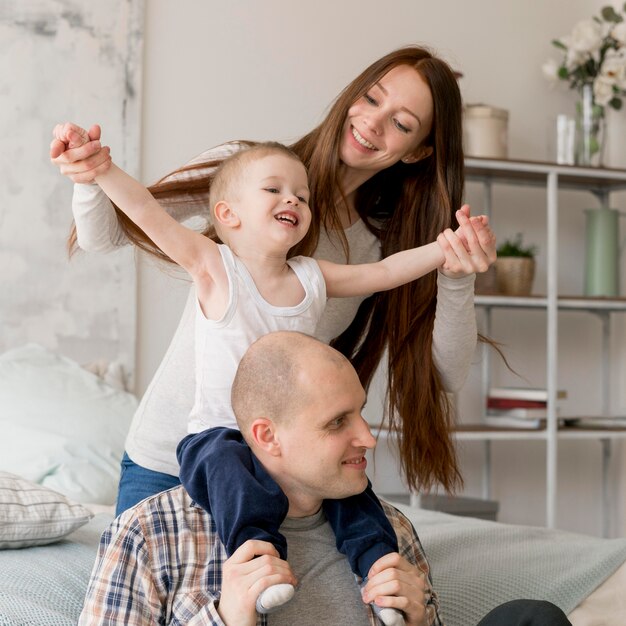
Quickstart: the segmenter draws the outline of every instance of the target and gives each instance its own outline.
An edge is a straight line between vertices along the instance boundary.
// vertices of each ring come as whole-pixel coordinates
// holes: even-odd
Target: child
[[[210,200],[215,231],[223,245],[181,225],[168,215],[144,187],[113,165],[110,170],[95,179],[103,190],[170,258],[187,270],[194,280],[197,297],[196,338],[196,397],[189,423],[190,435],[179,444],[180,479],[192,498],[212,514],[219,535],[229,556],[248,538],[271,540],[284,560],[287,555],[285,542],[278,530],[287,513],[287,500],[272,479],[260,471],[238,430],[230,402],[230,389],[238,363],[248,346],[259,337],[274,330],[296,330],[313,335],[327,298],[369,294],[407,283],[442,265],[445,258],[437,242],[393,255],[377,263],[361,265],[342,265],[304,257],[287,258],[288,253],[306,234],[311,220],[306,170],[296,155],[280,144],[261,144],[233,155],[222,164],[212,180]],[[370,487],[359,496],[326,502],[324,508],[336,536],[338,549],[347,556],[353,571],[365,580],[372,564],[385,554],[398,551],[396,537]],[[287,602],[295,592],[291,585],[274,585],[258,595],[257,608],[263,614]],[[401,612],[372,606],[387,626],[404,623]],[[266,506],[252,507],[251,503],[260,501]],[[481,218],[473,218],[476,229]]]

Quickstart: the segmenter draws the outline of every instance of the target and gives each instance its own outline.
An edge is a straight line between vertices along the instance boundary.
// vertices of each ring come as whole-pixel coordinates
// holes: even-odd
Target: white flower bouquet
[[[570,87],[582,94],[586,85],[592,85],[594,105],[603,108],[607,105],[617,110],[622,109],[622,99],[626,94],[626,22],[623,15],[610,6],[605,6],[597,17],[579,22],[569,35],[552,41],[553,45],[565,54],[560,64],[552,59],[546,62],[543,67],[544,74],[550,79],[568,81]],[[622,9],[626,11],[626,3]]]

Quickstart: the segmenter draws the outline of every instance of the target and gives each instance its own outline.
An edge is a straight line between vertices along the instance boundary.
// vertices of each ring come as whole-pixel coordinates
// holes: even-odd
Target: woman
[[[461,118],[461,97],[455,77],[448,65],[421,47],[408,47],[390,53],[372,64],[343,90],[320,125],[291,146],[308,168],[314,218],[308,236],[293,252],[341,262],[363,263],[434,240],[445,228],[457,226],[454,216],[462,201],[464,177]],[[450,491],[462,482],[451,437],[452,413],[444,391],[457,391],[465,379],[477,338],[473,302],[474,272],[485,271],[495,259],[495,239],[489,227],[476,234],[465,215],[459,220],[469,245],[453,247],[439,237],[450,270],[428,275],[406,286],[370,297],[330,301],[316,336],[330,342],[351,358],[366,388],[386,349],[388,353],[388,425],[398,438],[403,474],[412,489],[427,489],[438,483]],[[195,296],[191,292],[183,316],[170,346],[135,415],[126,444],[118,503],[118,512],[149,495],[178,483],[175,446],[185,434],[186,421],[193,399],[193,310]],[[107,250],[131,242],[158,256],[153,244],[118,212],[95,186],[76,185],[73,207],[76,225],[69,242],[87,250]],[[239,149],[245,142],[235,142],[208,151],[149,189],[177,220],[206,213],[212,172],[225,156]],[[57,125],[50,157],[75,182],[87,183],[110,166],[109,149],[100,147],[98,126],[87,132],[72,125]]]

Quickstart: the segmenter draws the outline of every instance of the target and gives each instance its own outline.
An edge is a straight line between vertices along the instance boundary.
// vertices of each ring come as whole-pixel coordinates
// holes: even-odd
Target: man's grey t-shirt
[[[335,536],[322,510],[316,514],[303,518],[287,518],[283,523],[280,530],[287,539],[288,551],[288,561],[298,580],[298,585],[294,598],[285,606],[268,615],[268,626],[320,625],[345,626],[369,626],[370,622],[367,605],[363,603],[358,585],[345,556],[336,549]]]

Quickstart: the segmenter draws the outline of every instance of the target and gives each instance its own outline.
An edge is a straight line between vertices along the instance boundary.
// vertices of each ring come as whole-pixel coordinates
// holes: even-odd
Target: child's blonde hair
[[[210,190],[209,199],[212,217],[214,218],[213,209],[220,200],[230,200],[234,192],[234,188],[239,182],[246,166],[257,160],[273,154],[282,154],[302,163],[298,155],[286,146],[278,142],[263,142],[241,150],[223,161],[214,172]]]

